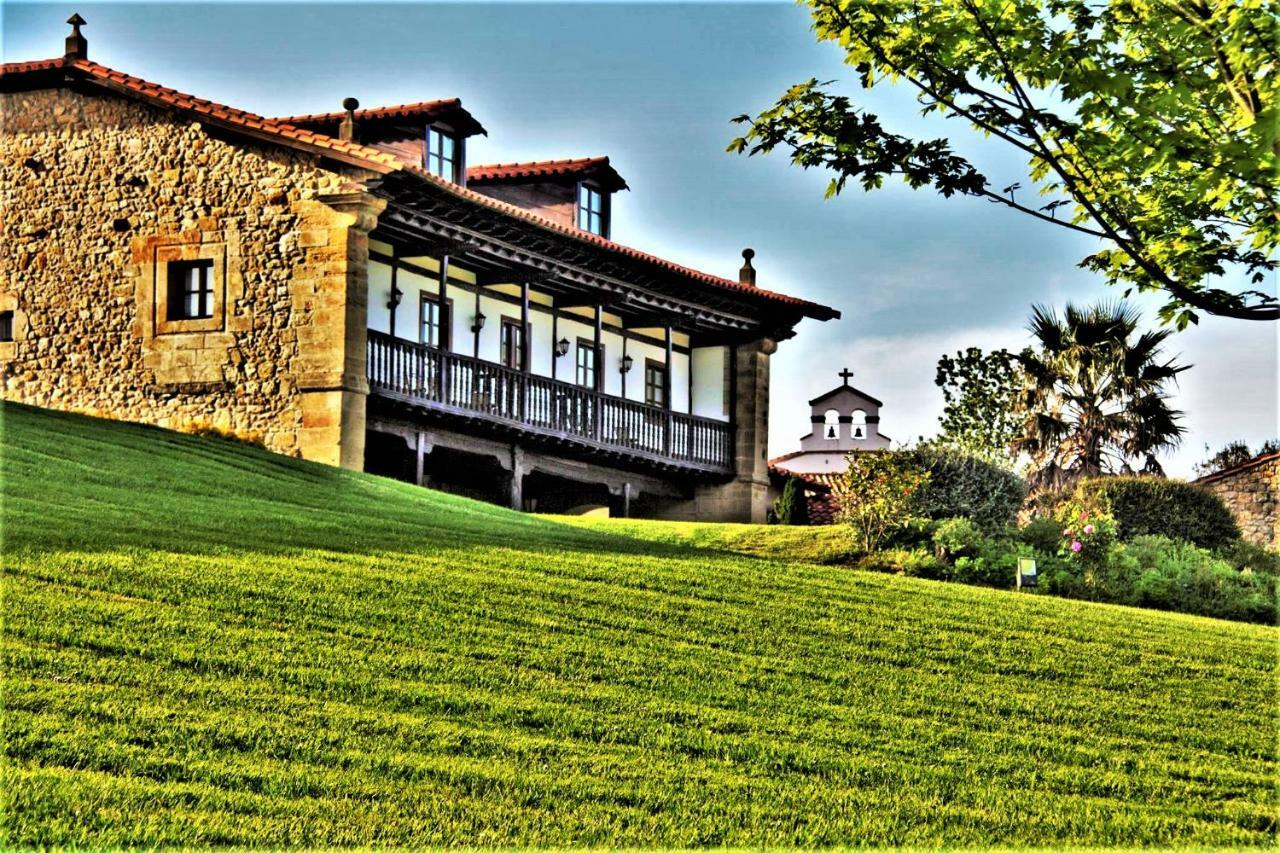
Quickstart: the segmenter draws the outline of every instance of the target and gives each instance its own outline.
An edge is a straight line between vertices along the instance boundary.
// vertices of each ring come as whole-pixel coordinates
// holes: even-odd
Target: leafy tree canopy
[[[735,120],[750,127],[728,150],[758,154],[783,146],[800,167],[827,167],[835,172],[827,196],[839,193],[851,179],[871,191],[896,174],[913,188],[931,186],[944,196],[979,196],[1059,227],[1096,237],[1103,245],[1080,263],[1113,283],[1169,294],[1160,316],[1181,326],[1197,321],[1197,311],[1250,320],[1280,320],[1280,302],[1264,289],[1280,237],[1276,90],[1279,73],[1280,13],[1271,0],[808,0],[819,38],[840,45],[865,90],[890,79],[914,86],[923,112],[958,119],[1022,152],[1028,165],[1025,177],[999,188],[942,138],[921,141],[895,133],[843,95],[832,94],[815,79],[792,87],[769,111]],[[1251,290],[1227,290],[1220,277],[1242,274]]]
[[[1021,385],[1020,373],[1015,356],[1003,349],[985,353],[977,347],[971,347],[953,356],[944,356],[938,360],[935,382],[942,390],[945,406],[940,421],[942,429],[936,440],[937,444],[956,448],[991,462],[1010,464],[1015,460],[1014,441],[1020,434],[1021,420],[1014,407]]]
[[[1203,462],[1197,463],[1194,467],[1198,476],[1205,476],[1239,466],[1259,456],[1280,451],[1280,439],[1270,439],[1262,444],[1256,452],[1245,442],[1240,440],[1229,442]],[[1209,452],[1209,446],[1205,445],[1205,452]]]

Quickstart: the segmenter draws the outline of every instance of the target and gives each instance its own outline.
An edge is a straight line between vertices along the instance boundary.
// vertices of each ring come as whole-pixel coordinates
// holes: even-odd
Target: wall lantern
[[[386,307],[394,311],[400,304],[402,300],[403,292],[397,287],[394,284],[390,292],[390,297]]]
[[[623,356],[621,360],[620,372],[623,374],[629,373],[632,368],[634,360],[629,354]]]
[[[562,357],[568,354],[570,347],[570,341],[566,338],[561,338],[557,343],[555,352],[557,357]]]
[[[486,317],[482,312],[477,312],[473,319],[473,323],[471,327],[472,332],[477,334],[484,328]]]

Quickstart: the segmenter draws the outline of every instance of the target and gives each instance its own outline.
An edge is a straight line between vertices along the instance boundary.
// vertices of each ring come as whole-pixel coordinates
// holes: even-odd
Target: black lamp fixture
[[[478,311],[473,318],[473,323],[471,327],[472,332],[477,334],[484,328],[486,317],[483,313]]]
[[[623,356],[621,360],[620,371],[623,375],[629,373],[633,366],[634,360],[629,354]]]
[[[390,297],[387,306],[390,310],[394,310],[401,304],[403,293],[400,289],[393,284],[390,293]]]
[[[557,343],[555,352],[557,357],[562,357],[568,354],[570,347],[570,341],[566,338],[561,338]]]

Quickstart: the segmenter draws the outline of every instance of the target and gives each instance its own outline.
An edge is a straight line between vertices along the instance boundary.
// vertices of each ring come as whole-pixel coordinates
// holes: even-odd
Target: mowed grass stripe
[[[992,844],[1271,844],[1276,828],[1275,745],[1266,711],[1274,697],[1276,629],[870,575],[782,558],[796,540],[767,530],[702,526],[683,539],[678,525],[657,536],[638,522],[584,525],[534,518],[400,484],[283,459],[233,444],[9,406],[4,409],[6,840],[11,843],[458,844]],[[54,513],[88,499],[68,526]]]

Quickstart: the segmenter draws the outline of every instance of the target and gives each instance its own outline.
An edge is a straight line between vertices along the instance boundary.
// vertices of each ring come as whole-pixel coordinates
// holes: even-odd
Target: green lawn
[[[678,535],[633,538],[634,523],[575,525],[522,515],[401,484],[271,456],[237,444],[8,405],[3,410],[4,587],[3,830],[6,844],[219,844],[758,845],[867,843],[976,845],[1273,844],[1276,839],[1276,629],[916,580],[736,553],[750,529],[692,547]]]

